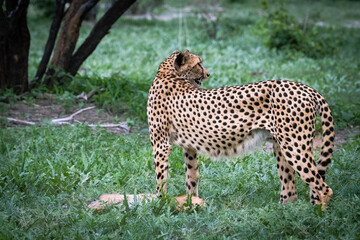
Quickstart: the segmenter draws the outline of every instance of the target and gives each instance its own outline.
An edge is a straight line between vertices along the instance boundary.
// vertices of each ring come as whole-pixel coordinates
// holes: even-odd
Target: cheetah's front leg
[[[171,145],[168,143],[164,143],[162,144],[154,145],[153,151],[154,157],[155,172],[156,174],[157,188],[156,193],[159,195],[161,192],[161,188],[166,193],[167,186],[166,185],[166,181],[168,176],[168,172],[169,164],[168,160],[171,150]]]
[[[186,172],[186,186],[187,194],[192,194],[192,195],[197,197],[198,195],[199,171],[198,173],[198,162],[197,153],[195,150],[191,149],[184,149],[185,166]]]

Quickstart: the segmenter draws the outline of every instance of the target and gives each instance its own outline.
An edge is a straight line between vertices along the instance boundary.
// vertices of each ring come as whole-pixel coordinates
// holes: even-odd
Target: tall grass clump
[[[146,120],[146,108],[148,92],[151,84],[151,80],[136,81],[119,74],[115,74],[109,77],[101,77],[94,75],[90,77],[88,76],[78,76],[71,82],[67,88],[74,93],[78,93],[82,91],[88,92],[94,89],[104,88],[105,91],[94,96],[94,103],[115,113],[124,113],[136,116],[139,120],[144,121]]]

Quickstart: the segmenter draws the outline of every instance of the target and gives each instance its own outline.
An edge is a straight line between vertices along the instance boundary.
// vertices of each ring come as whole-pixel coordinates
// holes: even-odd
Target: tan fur
[[[198,197],[198,184],[199,178],[197,157],[199,152],[214,157],[225,157],[236,156],[254,148],[269,133],[274,139],[274,151],[277,161],[278,173],[282,184],[280,202],[296,201],[297,196],[295,191],[294,172],[298,172],[302,180],[308,184],[311,190],[311,201],[324,206],[330,198],[332,191],[324,181],[326,171],[331,160],[334,138],[334,127],[330,109],[324,98],[313,89],[300,83],[296,83],[284,80],[271,80],[239,86],[235,86],[210,89],[200,89],[201,83],[210,75],[204,67],[201,58],[187,51],[182,52],[176,51],[161,64],[149,92],[147,112],[149,125],[150,139],[153,146],[154,160],[157,182],[157,194],[162,189],[166,191],[165,181],[168,175],[168,158],[173,144],[183,147],[185,156],[187,193]],[[320,161],[316,167],[312,152],[312,143],[315,131],[315,118],[318,111],[323,125],[323,145]]]

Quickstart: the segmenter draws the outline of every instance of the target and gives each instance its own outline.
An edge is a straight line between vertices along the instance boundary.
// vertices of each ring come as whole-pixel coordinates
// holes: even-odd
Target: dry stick
[[[61,122],[64,122],[73,120],[74,116],[75,116],[81,113],[82,112],[92,109],[96,108],[94,107],[96,106],[90,106],[92,107],[88,107],[80,110],[72,114],[68,117],[64,118],[54,119],[50,122],[56,124],[57,124]]]
[[[66,124],[67,125],[75,126],[68,121],[70,121],[74,120],[74,117],[82,112],[96,108],[94,107],[96,106],[91,106],[86,108],[85,108],[78,111],[72,114],[68,117],[64,118],[54,119],[50,122],[53,124],[62,125]],[[125,129],[127,131],[129,131],[129,126],[125,123],[122,123],[118,124],[87,124],[87,126],[92,127],[97,127],[112,128],[117,127]],[[9,121],[17,123],[19,123],[27,125],[37,125],[35,124],[37,123],[33,122],[12,118],[7,118],[8,120]],[[82,122],[75,120],[76,122],[81,123],[83,123]]]
[[[71,124],[66,121],[70,121],[73,120],[74,116],[75,116],[81,113],[82,112],[95,108],[95,106],[91,106],[80,110],[72,114],[68,117],[64,118],[54,119],[50,122],[53,124]],[[24,124],[29,125],[36,125],[36,123],[34,122],[27,121],[11,118],[6,118],[10,121]]]
[[[103,88],[98,89],[100,90],[95,89],[91,90],[87,95],[85,92],[83,92],[75,98],[79,99],[82,99],[86,101],[87,101],[92,97],[99,92],[103,92],[106,90]]]
[[[7,118],[7,120],[12,122],[19,123],[27,125],[37,125],[35,124],[37,123],[33,122],[22,120],[11,118]]]

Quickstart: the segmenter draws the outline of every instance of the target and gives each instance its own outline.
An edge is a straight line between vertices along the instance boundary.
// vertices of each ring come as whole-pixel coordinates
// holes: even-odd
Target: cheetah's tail
[[[334,127],[334,123],[331,111],[328,104],[325,99],[319,92],[316,101],[316,107],[321,119],[322,129],[322,141],[321,154],[320,159],[317,165],[318,172],[325,181],[325,175],[329,165],[330,165],[333,151],[334,147],[334,140],[335,136]]]

